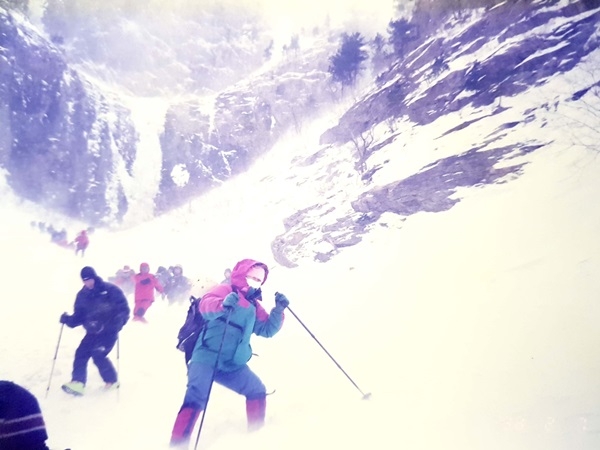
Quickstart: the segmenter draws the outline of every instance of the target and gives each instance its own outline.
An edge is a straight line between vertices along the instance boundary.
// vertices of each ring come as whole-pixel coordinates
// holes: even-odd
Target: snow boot
[[[145,317],[141,316],[133,316],[133,319],[131,320],[144,323],[148,323],[147,319]]]
[[[246,409],[248,425],[248,431],[254,431],[259,429],[263,426],[265,422],[266,404],[266,397],[255,399],[246,399]]]
[[[117,380],[116,382],[110,383],[109,382],[105,383],[104,390],[105,391],[110,391],[117,390],[120,386],[120,384]]]
[[[178,447],[185,446],[189,441],[196,422],[201,410],[185,406],[180,409],[180,410],[175,421],[170,442],[170,447]]]
[[[85,387],[84,383],[76,381],[71,381],[71,382],[63,384],[62,387],[63,391],[72,395],[79,396],[83,396],[85,391]]]

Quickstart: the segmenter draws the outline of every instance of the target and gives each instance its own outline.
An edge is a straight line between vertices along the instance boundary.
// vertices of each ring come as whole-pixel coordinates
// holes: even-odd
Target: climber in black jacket
[[[71,328],[81,325],[85,328],[86,333],[75,353],[71,382],[65,384],[61,387],[65,392],[76,395],[83,395],[87,378],[87,367],[90,357],[97,367],[102,378],[106,384],[105,389],[118,388],[117,372],[107,356],[113,348],[118,338],[118,333],[129,319],[130,309],[126,298],[122,290],[115,285],[104,281],[98,276],[93,268],[86,266],[81,271],[81,276],[84,286],[77,294],[72,315],[63,312],[59,321]]]

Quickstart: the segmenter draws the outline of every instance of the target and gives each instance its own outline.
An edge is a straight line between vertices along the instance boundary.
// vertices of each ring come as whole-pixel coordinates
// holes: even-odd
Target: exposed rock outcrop
[[[353,197],[351,193],[342,201],[339,195],[299,211],[285,219],[286,231],[275,238],[280,264],[291,266],[304,259],[326,261],[341,247],[358,242],[385,213],[397,214],[400,220],[393,226],[401,226],[402,219],[419,212],[438,212],[450,209],[461,200],[455,195],[459,188],[504,182],[521,174],[525,163],[511,160],[543,147],[551,141],[504,145],[503,140],[510,131],[536,120],[537,111],[544,112],[557,106],[538,101],[516,113],[516,119],[490,129],[486,141],[478,143],[464,143],[464,149],[421,168],[418,172],[378,186],[370,186],[371,180],[391,160],[378,158],[378,153],[411,140],[406,135],[410,127],[424,126],[457,111],[472,111],[461,124],[431,137],[431,145],[436,146],[435,141],[483,124],[488,120],[507,111],[502,105],[502,98],[517,96],[573,69],[599,47],[598,24],[600,20],[600,11],[575,2],[548,1],[531,4],[524,2],[505,2],[490,10],[463,17],[463,23],[448,23],[423,41],[379,77],[378,86],[355,103],[340,119],[338,124],[323,133],[320,142],[323,148],[315,153],[311,163],[317,166],[325,151],[353,147],[364,188]],[[567,101],[575,101],[597,86],[597,78],[590,77],[589,85],[564,93]],[[343,191],[347,174],[338,174],[337,181],[328,180],[324,192]],[[321,180],[336,170],[326,163],[317,169],[314,178]],[[374,127],[385,138],[375,139]],[[387,133],[380,132],[385,126]]]
[[[330,88],[328,69],[328,57],[332,49],[332,44],[324,42],[311,50],[297,55],[270,70],[254,76],[250,81],[240,83],[208,100],[202,99],[173,105],[167,115],[164,132],[161,137],[163,160],[160,190],[156,200],[157,212],[163,212],[184,202],[223,182],[228,178],[245,170],[254,159],[268,150],[285,131],[300,127],[314,115],[332,103],[334,96]]]
[[[96,89],[75,71],[69,68],[62,53],[27,24],[0,9],[0,116],[5,119],[0,121],[0,163],[8,171],[8,181],[17,194],[51,208],[93,224],[108,223],[123,216],[126,206],[117,171],[120,164],[128,171],[135,156],[137,136],[126,109]]]

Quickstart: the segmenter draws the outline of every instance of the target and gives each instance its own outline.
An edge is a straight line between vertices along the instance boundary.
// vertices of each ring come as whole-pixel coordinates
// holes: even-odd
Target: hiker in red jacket
[[[165,294],[164,288],[162,285],[154,275],[150,273],[150,269],[148,263],[142,263],[140,266],[140,273],[135,275],[135,284],[134,303],[135,301],[133,320],[138,321],[146,322],[144,315],[154,301],[154,291],[156,290],[164,296]]]
[[[77,256],[80,251],[83,258],[86,248],[88,247],[89,243],[89,238],[87,234],[86,230],[82,230],[77,236],[74,240],[75,245],[76,243],[75,255]]]

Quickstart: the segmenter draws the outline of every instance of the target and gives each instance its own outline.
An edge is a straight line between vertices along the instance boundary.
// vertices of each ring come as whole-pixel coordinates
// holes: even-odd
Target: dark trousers
[[[98,368],[101,378],[107,383],[113,383],[117,381],[117,374],[113,365],[107,356],[113,348],[118,338],[118,333],[109,333],[91,334],[87,333],[83,338],[75,353],[75,358],[73,364],[72,381],[78,381],[86,384],[87,380],[87,367],[90,357]]]

